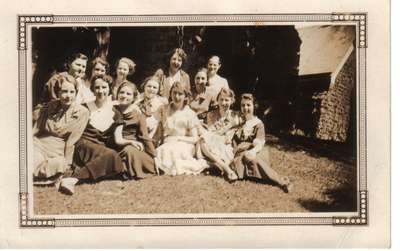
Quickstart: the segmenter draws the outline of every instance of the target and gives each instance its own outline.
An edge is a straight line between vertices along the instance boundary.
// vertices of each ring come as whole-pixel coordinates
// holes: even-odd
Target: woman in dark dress
[[[145,115],[141,113],[133,103],[137,96],[136,85],[126,82],[121,85],[117,91],[117,99],[118,103],[115,107],[122,115],[124,122],[124,126],[121,133],[117,133],[118,135],[122,134],[122,137],[116,140],[116,144],[115,148],[119,151],[122,158],[125,164],[128,176],[130,178],[142,179],[149,175],[155,173],[154,159],[155,155],[155,148],[152,139],[149,137],[147,128]],[[121,128],[117,128],[119,131]]]
[[[63,193],[74,194],[74,187],[79,180],[96,180],[102,177],[110,176],[120,174],[125,171],[123,163],[117,151],[109,147],[118,139],[122,137],[121,133],[123,125],[123,121],[122,116],[119,111],[115,109],[109,99],[110,85],[112,82],[112,78],[108,76],[100,76],[93,79],[91,87],[96,97],[95,101],[85,104],[90,113],[88,124],[85,129],[80,140],[76,144],[73,159],[74,172],[71,177],[68,177],[61,180],[60,189]]]

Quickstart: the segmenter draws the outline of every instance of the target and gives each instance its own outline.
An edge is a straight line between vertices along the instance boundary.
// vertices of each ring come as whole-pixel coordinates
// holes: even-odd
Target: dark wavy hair
[[[97,57],[90,61],[87,72],[88,73],[90,77],[92,77],[91,75],[92,71],[96,65],[98,63],[104,66],[105,68],[105,75],[109,74],[110,66],[108,62],[102,58],[101,57]]]
[[[68,71],[70,70],[70,66],[74,60],[78,59],[82,59],[87,61],[88,59],[88,58],[85,54],[78,52],[76,53],[74,53],[67,57],[65,61],[64,67],[66,71]]]
[[[258,103],[256,99],[253,94],[249,93],[243,93],[240,97],[240,103],[241,103],[243,99],[252,101],[254,108],[254,113],[255,115],[258,108]]]
[[[113,78],[112,77],[108,75],[103,75],[105,76],[97,76],[92,79],[90,84],[90,88],[93,93],[94,91],[95,82],[97,79],[101,79],[107,83],[111,93],[111,86],[113,82]]]

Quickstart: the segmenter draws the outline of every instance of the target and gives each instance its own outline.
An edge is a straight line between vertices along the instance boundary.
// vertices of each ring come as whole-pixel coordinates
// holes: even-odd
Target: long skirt
[[[33,156],[34,164],[33,177],[36,179],[48,179],[54,177],[58,174],[63,174],[68,167],[64,156],[65,142],[62,138],[51,136],[47,136],[41,138],[33,137]]]
[[[203,159],[195,159],[195,144],[192,144],[180,141],[170,140],[170,138],[166,138],[165,143],[156,149],[156,154],[155,163],[157,168],[161,170],[168,175],[181,175],[185,174],[187,175],[191,174],[196,175],[201,173],[204,169],[208,167],[207,162]]]
[[[124,171],[124,168],[122,160],[119,155],[116,151],[103,145],[95,143],[85,139],[81,139],[76,143],[73,160],[73,165],[77,168],[82,168],[86,167],[90,174],[91,178],[95,180],[101,177],[113,175],[121,173]]]
[[[155,163],[153,159],[150,155],[145,152],[138,150],[135,146],[127,145],[120,151],[120,155],[123,160],[126,167],[127,172],[130,177],[143,178],[145,175],[145,173],[149,173],[154,174],[155,172]]]

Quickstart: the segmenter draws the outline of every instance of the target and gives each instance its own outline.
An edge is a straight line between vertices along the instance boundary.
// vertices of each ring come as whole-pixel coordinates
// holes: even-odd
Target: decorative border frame
[[[199,15],[137,15],[133,16],[117,15],[98,15],[94,16],[76,15],[18,15],[17,27],[18,38],[17,43],[19,76],[18,74],[19,102],[19,225],[22,228],[86,227],[115,226],[189,226],[258,225],[326,225],[341,226],[346,225],[363,226],[368,225],[367,163],[366,158],[367,151],[366,130],[367,105],[366,100],[366,60],[367,38],[367,13],[324,13],[318,14],[247,14],[223,15],[219,14]],[[117,218],[109,217],[93,218],[89,217],[81,218],[66,218],[62,216],[55,218],[44,217],[36,218],[29,214],[29,197],[27,167],[27,93],[27,68],[28,64],[27,57],[27,32],[31,26],[43,24],[72,24],[85,23],[89,24],[146,23],[187,23],[191,22],[222,22],[226,23],[253,22],[258,23],[269,22],[282,23],[287,22],[294,23],[315,22],[342,23],[356,26],[357,74],[356,82],[358,90],[358,135],[357,139],[358,147],[358,156],[357,160],[358,172],[358,215],[349,217],[345,216],[311,217],[217,217],[134,218]]]

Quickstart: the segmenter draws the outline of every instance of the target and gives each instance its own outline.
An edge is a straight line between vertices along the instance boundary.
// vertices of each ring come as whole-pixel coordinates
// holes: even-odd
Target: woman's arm
[[[114,132],[114,140],[117,145],[121,146],[132,145],[136,147],[140,150],[143,150],[143,144],[140,142],[134,140],[130,140],[124,139],[122,135],[123,125],[118,125],[120,126],[117,126]]]

